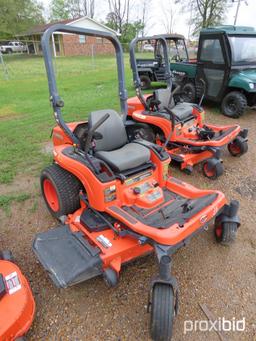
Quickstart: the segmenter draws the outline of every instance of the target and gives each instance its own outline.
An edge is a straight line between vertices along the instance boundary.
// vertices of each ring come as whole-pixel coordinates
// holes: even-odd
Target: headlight
[[[256,89],[256,83],[249,83],[249,86],[251,90]]]

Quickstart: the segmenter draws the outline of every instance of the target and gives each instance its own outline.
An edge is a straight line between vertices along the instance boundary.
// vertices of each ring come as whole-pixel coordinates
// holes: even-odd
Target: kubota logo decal
[[[137,113],[133,115],[136,117],[142,119],[146,119],[146,116],[141,114],[137,114]]]

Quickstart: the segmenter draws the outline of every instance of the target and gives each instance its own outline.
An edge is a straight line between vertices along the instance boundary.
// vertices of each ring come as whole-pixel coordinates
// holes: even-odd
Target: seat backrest
[[[158,106],[160,111],[165,109],[163,108],[166,107],[172,109],[175,105],[174,100],[172,97],[172,93],[170,88],[165,88],[167,89],[159,89],[154,91],[154,93],[155,99],[159,101],[160,103]]]
[[[90,113],[88,121],[89,125],[89,129],[97,123],[104,115],[108,114],[111,116],[95,131],[102,135],[102,139],[94,141],[96,142],[95,151],[109,151],[117,149],[126,144],[128,140],[126,130],[124,124],[120,115],[116,111],[109,109],[103,109],[105,110],[94,111]]]

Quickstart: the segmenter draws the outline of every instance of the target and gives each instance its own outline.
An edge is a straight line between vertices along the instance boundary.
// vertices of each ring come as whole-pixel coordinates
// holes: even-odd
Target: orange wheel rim
[[[59,210],[59,202],[57,193],[55,188],[50,180],[46,179],[45,179],[43,183],[43,188],[45,197],[48,204],[53,211],[56,212]]]
[[[209,166],[208,162],[207,164],[206,162],[204,165],[204,170],[205,174],[209,177],[213,177],[215,174],[215,167],[213,166]]]

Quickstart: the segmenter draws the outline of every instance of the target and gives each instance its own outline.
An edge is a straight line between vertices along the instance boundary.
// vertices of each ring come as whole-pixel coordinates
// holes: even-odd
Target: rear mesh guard
[[[63,225],[58,227],[36,235],[33,245],[33,250],[39,260],[57,287],[65,288],[87,280],[96,276],[102,274],[102,262],[99,256],[100,250],[99,248],[91,246],[82,236],[81,232],[72,233],[70,230],[68,225]]]

